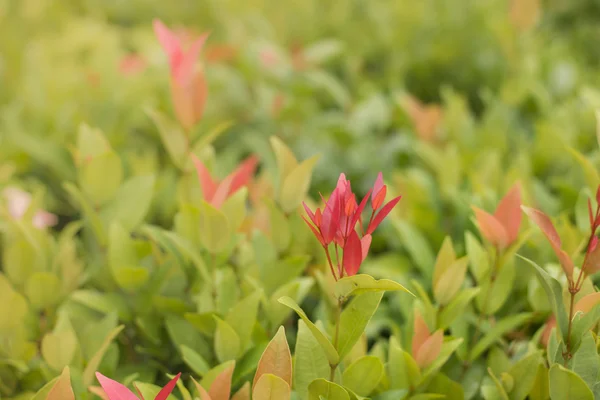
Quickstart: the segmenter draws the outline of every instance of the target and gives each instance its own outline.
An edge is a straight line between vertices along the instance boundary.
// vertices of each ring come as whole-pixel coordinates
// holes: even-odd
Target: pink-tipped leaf
[[[494,214],[495,217],[505,229],[507,236],[508,244],[513,243],[517,238],[522,220],[520,187],[519,184],[515,184],[509,192],[504,197],[500,202]]]
[[[108,378],[100,373],[96,371],[96,376],[99,382],[106,394],[110,400],[141,400],[125,386],[120,383]]]
[[[501,249],[505,248],[509,242],[508,233],[504,227],[496,218],[496,217],[477,207],[472,207],[481,233],[484,238],[495,246]]]

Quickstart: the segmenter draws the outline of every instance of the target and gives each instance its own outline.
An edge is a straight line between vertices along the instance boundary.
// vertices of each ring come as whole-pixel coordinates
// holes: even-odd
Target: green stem
[[[337,352],[338,349],[339,333],[340,325],[340,321],[342,306],[342,302],[339,298],[338,301],[336,310],[335,323],[335,331],[333,345]],[[333,382],[335,377],[335,372],[337,368],[338,364],[330,364],[330,381]]]
[[[571,349],[571,341],[572,323],[574,311],[575,297],[577,292],[576,289],[570,292],[570,307],[568,323],[567,341],[566,346],[566,352],[563,356],[564,360],[564,367],[567,367],[568,361],[572,358]]]

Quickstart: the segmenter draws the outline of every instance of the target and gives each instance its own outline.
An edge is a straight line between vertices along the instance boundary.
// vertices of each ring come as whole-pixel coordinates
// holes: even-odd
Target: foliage
[[[14,400],[158,399],[162,400],[329,399],[592,399],[600,397],[598,321],[600,316],[598,228],[600,224],[599,135],[594,111],[600,108],[597,51],[588,48],[597,34],[589,22],[598,11],[592,1],[531,0],[294,2],[231,0],[186,1],[0,0],[0,362],[0,398]]]

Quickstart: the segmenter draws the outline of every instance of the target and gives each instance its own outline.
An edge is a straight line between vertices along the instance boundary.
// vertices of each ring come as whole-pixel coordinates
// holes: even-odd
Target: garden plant
[[[600,54],[595,48],[599,10],[594,1],[530,0],[323,1],[209,0],[203,2],[139,0],[0,0],[0,400],[430,400],[600,400],[600,365]]]

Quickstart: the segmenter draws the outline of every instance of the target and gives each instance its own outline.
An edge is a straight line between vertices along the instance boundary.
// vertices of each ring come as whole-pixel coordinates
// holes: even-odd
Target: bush
[[[0,397],[11,399],[200,399],[204,400],[319,399],[593,399],[599,396],[598,303],[600,199],[595,109],[600,108],[595,52],[580,44],[595,33],[586,23],[571,28],[568,20],[596,10],[592,4],[569,5],[552,0],[542,8],[539,1],[323,2],[309,0],[299,3],[230,0],[221,2],[72,1],[0,1],[0,192],[1,265],[0,287]]]

